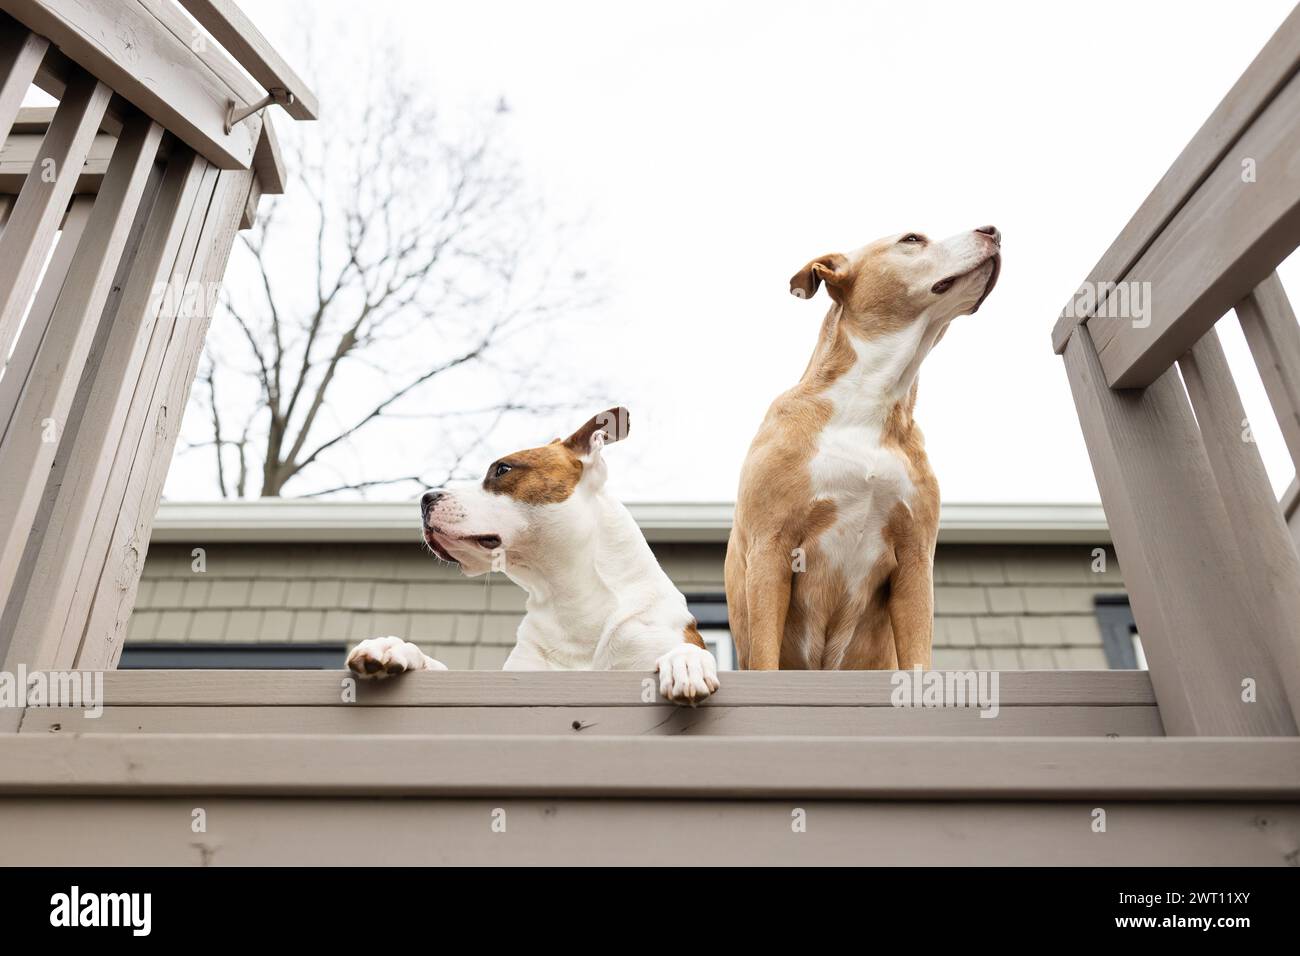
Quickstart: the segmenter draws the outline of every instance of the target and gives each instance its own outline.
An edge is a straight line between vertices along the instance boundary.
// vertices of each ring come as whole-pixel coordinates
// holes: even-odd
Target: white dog
[[[438,557],[458,565],[468,577],[499,569],[528,592],[526,614],[517,632],[517,643],[504,665],[505,670],[655,670],[662,695],[675,703],[695,704],[719,689],[716,662],[703,643],[683,596],[664,573],[627,508],[605,491],[607,469],[602,452],[604,445],[623,439],[628,433],[628,410],[619,407],[596,415],[567,439],[494,460],[481,483],[429,491],[421,499],[423,539]],[[362,641],[348,654],[347,666],[359,676],[382,677],[410,670],[445,670],[446,666],[422,653],[415,644],[391,636]]]

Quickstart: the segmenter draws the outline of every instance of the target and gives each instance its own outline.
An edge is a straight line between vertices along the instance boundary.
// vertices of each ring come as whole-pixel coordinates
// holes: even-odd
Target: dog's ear
[[[564,445],[580,458],[587,459],[598,455],[600,448],[606,444],[619,441],[626,437],[630,429],[630,417],[627,409],[621,406],[606,410],[594,416],[564,441]]]
[[[790,279],[790,291],[793,296],[806,299],[812,297],[824,281],[827,285],[831,297],[838,300],[838,292],[848,281],[848,259],[840,253],[832,253],[817,258],[810,261]]]

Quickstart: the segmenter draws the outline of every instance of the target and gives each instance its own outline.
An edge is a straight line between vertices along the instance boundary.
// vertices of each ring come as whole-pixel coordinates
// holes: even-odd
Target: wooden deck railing
[[[211,305],[238,227],[251,224],[261,194],[283,192],[284,170],[271,122],[254,108],[270,98],[298,119],[315,118],[315,97],[233,5],[221,0],[183,0],[194,20],[169,0],[0,0],[0,357],[12,351],[0,381],[0,667],[112,668],[118,659],[158,501],[209,322]],[[20,108],[33,84],[59,100],[56,109]]]
[[[119,672],[104,674],[102,709],[27,705],[0,744],[0,864],[519,863],[726,863],[1197,864],[1284,865],[1295,861],[1300,823],[1300,740],[1163,739],[1148,675],[1141,671],[1003,673],[996,718],[964,706],[899,708],[891,701],[893,674],[878,672],[727,673],[720,692],[698,708],[677,708],[643,692],[648,673],[421,672],[345,693],[347,672]],[[203,811],[203,831],[190,828],[197,809]]]
[[[1293,12],[1194,137],[1102,258],[1056,324],[1052,343],[1064,361],[1168,734],[1295,735],[1300,721],[1300,559],[1265,470],[1213,325],[1227,312],[1235,309],[1295,463],[1300,467],[1300,330],[1275,271],[1300,241],[1300,8]]]

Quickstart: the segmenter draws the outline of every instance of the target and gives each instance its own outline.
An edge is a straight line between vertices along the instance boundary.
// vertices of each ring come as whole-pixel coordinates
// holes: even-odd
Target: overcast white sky
[[[977,316],[958,320],[922,369],[918,416],[946,501],[1087,501],[1097,493],[1060,360],[1051,350],[1049,332],[1061,307],[1176,155],[1289,11],[1291,0],[1231,2],[926,3],[622,3],[426,2],[314,3],[324,21],[355,23],[355,43],[387,34],[397,39],[447,105],[508,99],[513,143],[535,188],[558,215],[588,218],[583,237],[605,268],[611,296],[600,311],[601,341],[573,344],[574,353],[634,415],[629,444],[609,451],[614,487],[627,500],[732,500],[740,461],[771,399],[796,381],[813,346],[827,300],[799,301],[787,294],[787,278],[808,259],[905,229],[941,236],[989,222],[1003,229],[1005,257],[1000,285]],[[1279,491],[1293,472],[1234,320],[1220,323],[1259,441]],[[301,3],[258,2],[247,9],[272,42],[291,51]],[[178,463],[167,490],[172,500],[210,496],[209,469]],[[534,425],[504,436],[494,454],[550,439]],[[1300,280],[1294,260],[1282,272],[1295,296]]]

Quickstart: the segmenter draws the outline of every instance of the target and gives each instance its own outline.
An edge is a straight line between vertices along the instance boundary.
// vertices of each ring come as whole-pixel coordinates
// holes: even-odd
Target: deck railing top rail
[[[1170,734],[1295,735],[1300,724],[1300,558],[1271,485],[1214,325],[1235,309],[1293,458],[1300,467],[1300,331],[1275,270],[1300,242],[1300,12],[1292,12],[1157,185],[1090,274],[1054,326],[1053,347],[1062,354],[1164,722]]]
[[[1088,323],[1111,387],[1140,387],[1150,384],[1230,309],[1263,281],[1294,248],[1300,227],[1300,90],[1300,10],[1299,6],[1287,18],[1169,168],[1089,274],[1056,323],[1052,335],[1054,350],[1060,354],[1077,325]]]
[[[282,166],[273,156],[276,148],[273,135],[264,143],[257,123],[230,122],[235,115],[272,97],[295,119],[316,119],[319,105],[313,92],[232,2],[217,0],[103,0],[90,4],[73,0],[0,0],[0,10],[56,48],[45,56],[34,82],[55,97],[61,97],[73,65],[98,79],[219,169],[247,169],[257,161],[263,193],[283,192]],[[11,25],[0,32],[17,37],[22,33]]]

